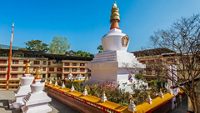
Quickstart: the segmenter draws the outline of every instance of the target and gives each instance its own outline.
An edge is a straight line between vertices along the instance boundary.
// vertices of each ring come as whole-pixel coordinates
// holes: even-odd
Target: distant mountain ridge
[[[8,45],[0,44],[0,48],[3,49],[9,49],[10,46]],[[13,50],[17,50],[21,48],[20,47],[14,46],[12,48]]]

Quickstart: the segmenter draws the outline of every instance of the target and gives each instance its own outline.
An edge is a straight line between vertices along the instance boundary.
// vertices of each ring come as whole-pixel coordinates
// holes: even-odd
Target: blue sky
[[[9,44],[10,36],[11,23],[14,22],[15,24],[15,36],[14,40],[13,45],[23,47],[25,47],[25,42],[30,40],[37,39],[44,41],[46,43],[50,43],[54,36],[63,36],[67,37],[70,44],[72,50],[82,50],[94,53],[98,53],[96,49],[99,44],[101,44],[101,40],[102,36],[108,32],[110,24],[109,22],[111,6],[115,0],[4,0],[0,0],[0,44]],[[182,17],[188,17],[194,14],[200,13],[200,0],[118,0],[117,2],[120,9],[121,19],[120,27],[124,33],[128,34],[131,39],[131,42],[129,47],[129,51],[134,51],[139,50],[142,48],[146,48],[151,47],[150,39],[149,38],[153,33],[159,29],[165,29],[169,28],[171,24]]]

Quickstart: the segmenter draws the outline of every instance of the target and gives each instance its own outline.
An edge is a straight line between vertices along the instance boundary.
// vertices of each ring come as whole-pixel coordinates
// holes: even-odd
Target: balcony
[[[0,63],[0,66],[7,66],[8,65],[7,61],[6,63]]]
[[[0,70],[0,73],[7,73],[7,69],[5,70]]]
[[[8,65],[7,60],[0,60],[0,66],[7,66]]]

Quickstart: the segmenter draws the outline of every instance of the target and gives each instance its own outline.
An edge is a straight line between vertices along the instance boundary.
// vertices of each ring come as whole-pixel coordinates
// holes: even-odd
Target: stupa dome
[[[128,46],[129,42],[129,39],[127,35],[123,33],[122,32],[119,27],[120,18],[119,9],[120,8],[118,8],[116,3],[114,3],[111,10],[111,14],[110,19],[111,25],[110,30],[107,34],[103,36],[102,41],[103,50],[106,51],[115,51],[122,50],[127,51]]]

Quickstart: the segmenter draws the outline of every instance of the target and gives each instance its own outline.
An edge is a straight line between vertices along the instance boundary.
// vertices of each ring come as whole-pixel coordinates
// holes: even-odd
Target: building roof
[[[172,50],[167,48],[154,48],[156,49],[151,49],[143,50],[139,51],[131,52],[132,53],[137,57],[149,56],[160,55],[167,53],[174,53],[176,52]]]
[[[91,61],[92,59],[92,57],[88,57],[72,56],[67,55],[51,54],[38,51],[21,50],[14,50],[12,51],[13,53],[13,57],[24,57],[33,58],[31,57],[38,58],[47,58],[51,60],[76,60]],[[0,56],[7,57],[9,52],[9,49],[0,49]]]

